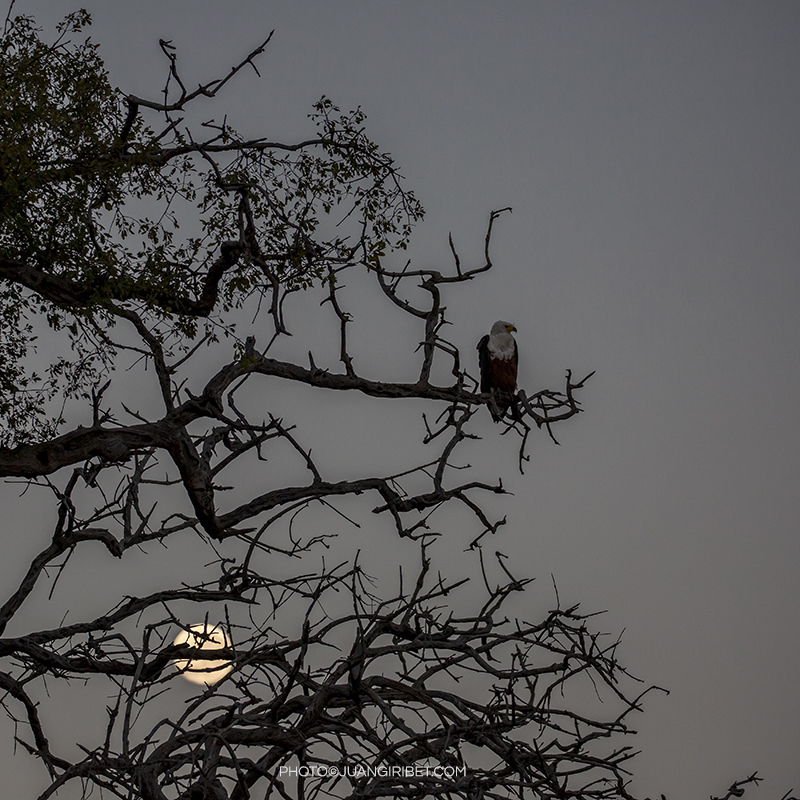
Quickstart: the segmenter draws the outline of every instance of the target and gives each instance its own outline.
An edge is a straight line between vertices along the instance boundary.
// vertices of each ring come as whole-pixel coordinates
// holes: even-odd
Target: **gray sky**
[[[452,336],[467,356],[496,318],[515,322],[521,354],[521,382],[529,392],[561,385],[565,368],[597,372],[582,396],[587,413],[560,428],[561,448],[537,436],[528,475],[515,475],[515,444],[485,420],[481,453],[516,495],[503,501],[510,520],[497,546],[543,583],[554,573],[562,596],[588,610],[606,609],[605,630],[626,629],[622,659],[636,675],[672,690],[669,697],[653,696],[640,718],[633,792],[677,799],[723,793],[731,781],[758,770],[767,780],[750,798],[779,798],[791,787],[800,792],[800,692],[795,681],[800,654],[799,406],[800,286],[800,5],[793,2],[396,2],[167,2],[86,2],[113,81],[124,90],[155,96],[165,76],[157,39],[171,39],[192,82],[213,78],[237,61],[273,27],[277,34],[260,64],[262,79],[243,74],[213,108],[242,132],[298,140],[308,129],[305,116],[322,93],[344,108],[363,106],[372,138],[393,154],[428,213],[411,253],[421,263],[447,265],[447,232],[452,231],[463,257],[479,260],[488,211],[510,205],[515,210],[496,224],[493,275],[448,299]],[[65,2],[18,2],[14,10],[50,23],[69,9]],[[366,364],[391,340],[382,342],[357,353]],[[29,762],[4,750],[0,758],[17,770]],[[332,470],[342,451],[330,441]],[[382,319],[368,311],[364,331]]]

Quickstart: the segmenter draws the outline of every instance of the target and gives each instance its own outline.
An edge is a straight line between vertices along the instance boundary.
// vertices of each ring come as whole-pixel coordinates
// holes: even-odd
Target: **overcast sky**
[[[450,297],[451,336],[468,356],[496,318],[515,322],[521,357],[520,378],[528,393],[560,386],[565,370],[598,371],[582,395],[587,413],[560,428],[561,448],[540,435],[535,441],[528,475],[515,477],[515,444],[484,420],[482,451],[516,494],[504,501],[509,523],[497,545],[543,584],[554,574],[562,596],[588,610],[608,609],[604,629],[625,632],[622,660],[641,678],[671,689],[670,697],[653,696],[639,718],[634,793],[679,799],[723,793],[731,781],[758,770],[767,780],[748,797],[776,799],[800,783],[800,692],[798,688],[800,589],[800,401],[800,5],[796,2],[408,2],[111,1],[86,2],[113,81],[125,91],[156,96],[165,73],[157,39],[172,39],[191,83],[216,77],[275,28],[275,36],[260,64],[263,78],[244,74],[216,103],[239,131],[287,140],[304,138],[311,104],[324,93],[344,108],[363,106],[370,136],[393,154],[428,213],[411,254],[421,263],[447,265],[447,234],[451,230],[463,257],[478,261],[490,209],[513,206],[496,227],[493,274]],[[18,2],[14,9],[50,24],[69,8],[64,2]],[[2,746],[1,762],[19,771],[32,762]]]

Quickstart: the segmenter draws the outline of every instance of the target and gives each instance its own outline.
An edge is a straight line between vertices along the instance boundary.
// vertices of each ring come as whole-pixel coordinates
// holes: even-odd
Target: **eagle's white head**
[[[490,335],[494,337],[506,334],[510,335],[511,332],[516,332],[517,330],[513,324],[505,321],[499,320],[494,323],[491,329]]]
[[[515,341],[512,332],[516,332],[516,327],[511,323],[501,320],[497,320],[492,326],[488,345],[490,353],[497,358],[511,358],[515,353]]]

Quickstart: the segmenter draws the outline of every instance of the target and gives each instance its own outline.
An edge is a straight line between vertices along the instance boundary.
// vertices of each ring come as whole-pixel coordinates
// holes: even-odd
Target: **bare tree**
[[[67,16],[56,42],[44,41],[31,19],[7,19],[2,46],[2,244],[0,250],[0,474],[35,504],[45,489],[55,506],[54,528],[0,608],[0,680],[6,712],[19,723],[17,741],[50,776],[44,799],[74,784],[83,797],[95,787],[124,798],[375,797],[627,797],[628,719],[645,693],[617,662],[617,640],[603,638],[586,615],[557,601],[533,622],[509,608],[530,583],[482,545],[506,520],[492,518],[483,497],[504,494],[503,483],[461,478],[457,459],[487,401],[457,347],[445,338],[445,294],[493,269],[489,247],[500,210],[490,214],[478,265],[465,267],[452,241],[449,266],[417,268],[400,257],[423,210],[392,162],[364,133],[362,111],[343,113],[325,97],[313,109],[314,134],[294,144],[240,136],[225,120],[192,123],[193,109],[257,62],[270,37],[221,78],[190,89],[170,43],[161,41],[169,76],[157,101],[122,93],[110,86],[96,47],[85,35],[86,13]],[[424,419],[423,457],[398,472],[343,478],[322,469],[295,422],[270,413],[266,384],[311,386],[322,409],[330,391],[417,402]],[[136,559],[135,577],[147,577],[141,558],[175,541],[210,552],[202,580],[177,575],[166,589],[120,594],[111,606],[96,607],[76,622],[61,619],[48,627],[31,627],[26,609],[32,598],[70,571],[79,554],[101,545],[117,560]],[[345,517],[348,497],[363,497],[419,553],[416,572],[371,579],[357,557],[340,559],[325,533],[297,533],[298,514],[314,507]],[[358,372],[344,280],[376,283],[387,310],[418,325],[416,373],[402,383]],[[113,689],[105,727],[92,745],[52,742],[45,720],[47,682],[102,682]],[[338,364],[284,360],[276,354],[290,332],[286,308],[315,292],[338,333]],[[576,394],[583,384],[568,373],[562,390],[521,391],[502,431],[518,437],[521,470],[532,428],[548,431],[580,412]],[[466,509],[476,524],[470,547],[476,568],[470,582],[435,569],[437,522],[455,505]],[[233,667],[223,679],[202,687],[180,714],[163,714],[163,695],[183,680],[174,661],[199,658]],[[270,455],[284,448],[308,474],[306,482],[223,485],[230,474],[257,476]],[[223,625],[229,645],[213,651],[201,643],[171,644],[190,616]]]

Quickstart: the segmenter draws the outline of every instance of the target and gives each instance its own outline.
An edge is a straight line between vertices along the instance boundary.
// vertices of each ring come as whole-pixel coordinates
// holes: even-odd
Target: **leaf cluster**
[[[320,99],[310,116],[317,134],[304,142],[290,144],[245,138],[227,123],[204,122],[198,135],[185,120],[186,108],[198,94],[187,96],[168,43],[161,43],[172,67],[162,103],[129,96],[112,85],[96,45],[85,33],[91,17],[81,10],[64,18],[54,42],[46,41],[32,19],[21,15],[7,22],[0,50],[0,282],[0,321],[5,332],[0,343],[0,447],[51,436],[61,421],[62,397],[87,397],[108,371],[119,349],[112,332],[116,322],[134,313],[165,353],[186,352],[200,335],[209,342],[236,329],[230,313],[251,298],[307,288],[327,277],[332,267],[356,261],[372,263],[391,250],[406,247],[413,226],[424,212],[412,194],[404,190],[392,159],[365,136],[363,111],[344,113],[327,98]],[[69,343],[56,355],[37,354],[32,331],[43,323]],[[176,101],[170,96],[176,84],[183,90]]]

